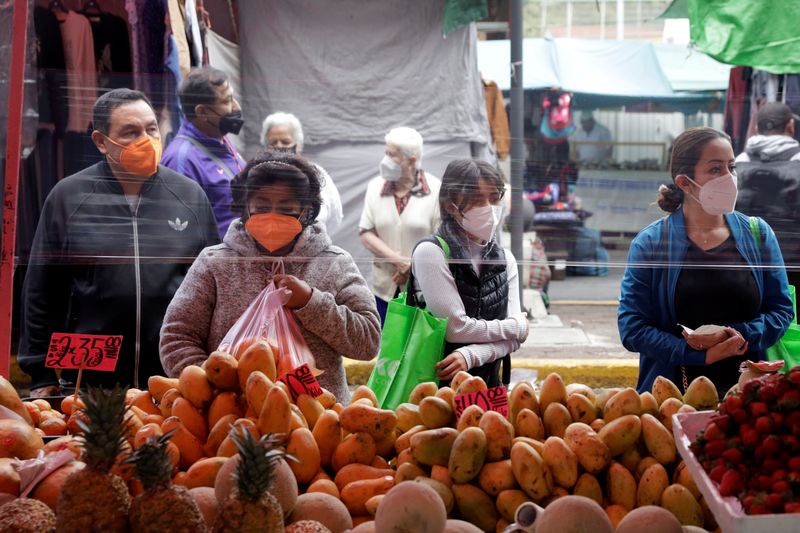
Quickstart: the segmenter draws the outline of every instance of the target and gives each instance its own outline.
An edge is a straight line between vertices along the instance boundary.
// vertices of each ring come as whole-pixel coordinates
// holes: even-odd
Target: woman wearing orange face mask
[[[374,297],[349,254],[332,244],[324,228],[315,222],[321,203],[319,178],[313,167],[299,156],[283,153],[267,153],[252,159],[233,182],[234,210],[241,211],[241,218],[231,224],[222,244],[205,249],[192,266],[167,311],[161,333],[160,353],[162,363],[168,375],[176,377],[185,366],[202,363],[217,347],[230,328],[255,298],[271,281],[290,290],[292,295],[285,306],[293,310],[306,341],[315,357],[317,368],[325,372],[318,378],[321,385],[334,393],[339,401],[345,403],[349,397],[341,356],[365,360],[372,359],[378,351],[380,328]]]

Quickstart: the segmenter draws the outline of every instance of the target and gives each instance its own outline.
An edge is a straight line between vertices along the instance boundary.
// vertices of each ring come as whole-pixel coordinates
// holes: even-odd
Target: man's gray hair
[[[267,146],[267,136],[272,127],[277,126],[288,126],[292,131],[292,135],[297,147],[297,151],[302,151],[304,143],[304,136],[301,123],[297,117],[291,113],[277,112],[267,116],[263,122],[261,134],[262,143]]]

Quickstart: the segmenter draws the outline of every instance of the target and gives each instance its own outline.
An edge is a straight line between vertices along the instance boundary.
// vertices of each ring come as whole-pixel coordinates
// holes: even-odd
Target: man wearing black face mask
[[[185,118],[175,138],[169,145],[163,155],[162,164],[198,182],[205,191],[212,206],[217,220],[220,237],[224,237],[229,224],[238,216],[231,211],[232,196],[230,183],[234,176],[245,166],[245,162],[226,135],[239,133],[243,124],[241,108],[234,95],[225,73],[210,66],[191,70],[179,88],[179,97]]]

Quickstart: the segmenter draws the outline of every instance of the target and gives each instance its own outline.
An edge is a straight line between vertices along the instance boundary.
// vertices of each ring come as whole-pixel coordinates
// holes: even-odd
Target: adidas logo
[[[181,221],[179,217],[174,220],[168,220],[168,224],[173,230],[181,232],[185,230],[188,224],[188,221]]]

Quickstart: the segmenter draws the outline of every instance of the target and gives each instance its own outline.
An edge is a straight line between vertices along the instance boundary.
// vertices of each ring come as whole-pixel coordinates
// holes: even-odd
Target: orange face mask
[[[121,166],[127,172],[134,175],[142,177],[147,177],[153,175],[157,170],[157,166],[160,161],[162,154],[162,145],[159,139],[145,135],[143,138],[126,146],[121,145],[106,136],[109,141],[122,149],[119,161],[115,161],[109,156],[110,159]]]
[[[274,252],[283,248],[289,244],[302,232],[303,228],[298,219],[291,216],[274,213],[268,213],[264,214],[257,214],[249,217],[245,224],[245,228],[252,237],[263,247],[270,252]]]

